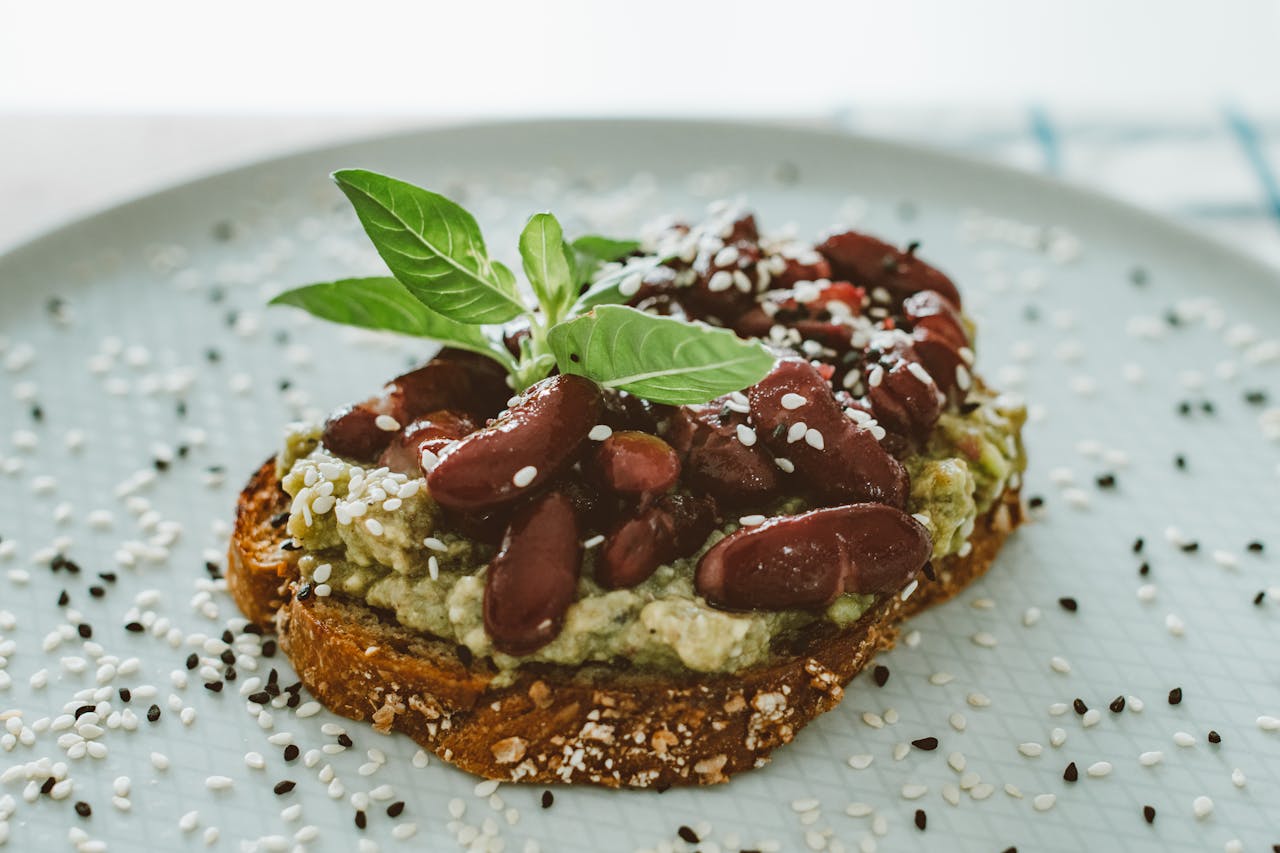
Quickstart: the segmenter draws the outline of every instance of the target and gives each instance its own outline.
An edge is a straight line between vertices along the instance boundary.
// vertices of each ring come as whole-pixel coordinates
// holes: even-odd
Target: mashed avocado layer
[[[424,479],[364,468],[330,454],[320,443],[318,427],[292,429],[277,462],[284,489],[293,499],[286,530],[304,550],[299,564],[305,579],[323,578],[332,594],[352,597],[392,613],[403,626],[467,646],[477,656],[491,656],[498,668],[509,674],[524,661],[570,664],[625,658],[642,667],[729,673],[767,660],[775,637],[821,618],[843,627],[856,621],[873,603],[873,596],[844,594],[822,614],[800,611],[733,613],[712,608],[693,591],[694,567],[703,552],[738,526],[731,523],[713,534],[696,555],[660,567],[650,579],[631,589],[605,590],[592,581],[593,550],[587,549],[576,601],[570,606],[560,636],[530,656],[515,658],[494,650],[482,625],[484,572],[493,549],[444,529],[439,509],[427,492]],[[944,414],[925,451],[906,460],[912,483],[909,509],[929,528],[934,544],[933,559],[966,552],[977,515],[987,510],[1025,463],[1017,435],[1025,416],[1019,405],[975,392],[970,401],[981,404],[965,414]],[[798,499],[772,510],[790,513],[803,509]]]

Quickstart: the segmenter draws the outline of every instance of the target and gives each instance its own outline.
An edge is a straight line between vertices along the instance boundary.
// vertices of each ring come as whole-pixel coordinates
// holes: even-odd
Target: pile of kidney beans
[[[783,496],[801,495],[816,509],[741,528],[709,549],[696,567],[695,588],[711,605],[728,610],[822,609],[843,592],[874,593],[902,588],[926,565],[932,546],[926,528],[905,512],[910,483],[901,458],[926,440],[943,407],[962,404],[969,385],[970,342],[959,312],[960,298],[949,278],[914,255],[857,232],[839,233],[810,250],[771,252],[762,247],[753,217],[742,216],[700,233],[676,225],[668,237],[686,235],[696,249],[649,272],[631,303],[644,310],[711,322],[775,344],[779,358],[774,370],[755,386],[709,403],[676,407],[654,404],[571,375],[552,375],[511,401],[504,370],[492,360],[451,349],[387,385],[378,396],[337,412],[326,423],[322,442],[336,455],[425,477],[429,491],[457,532],[499,546],[487,572],[484,624],[497,649],[513,655],[529,654],[557,636],[581,572],[584,538],[603,535],[594,559],[594,580],[607,589],[631,587],[649,578],[658,566],[695,552],[724,520],[767,511]],[[404,427],[388,431],[378,426],[382,414]]]

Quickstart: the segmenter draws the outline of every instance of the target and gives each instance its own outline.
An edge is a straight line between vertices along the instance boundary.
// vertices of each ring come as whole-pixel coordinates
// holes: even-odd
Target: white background
[[[824,110],[837,103],[867,106],[940,102],[986,104],[1038,99],[1055,103],[1177,108],[1180,103],[1228,97],[1257,108],[1280,99],[1280,4],[1272,0],[988,0],[701,2],[697,0],[487,2],[266,0],[59,2],[2,0],[0,26],[0,112],[322,113],[400,114],[420,117],[565,113],[801,114]]]

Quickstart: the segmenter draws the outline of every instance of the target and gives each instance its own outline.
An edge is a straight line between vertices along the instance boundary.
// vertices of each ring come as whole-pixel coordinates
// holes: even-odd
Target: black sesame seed
[[[349,748],[353,746],[353,740],[345,733],[337,735],[337,743],[344,747]]]
[[[1139,537],[1134,540],[1132,547],[1133,554],[1141,553],[1144,547],[1145,542],[1143,537]]]
[[[1031,496],[1028,501],[1028,506],[1033,509],[1037,509],[1043,506],[1044,502],[1044,498],[1040,496]]]
[[[294,551],[301,550],[303,547],[292,540],[287,540],[281,545],[281,549],[285,551]]]
[[[1110,473],[1106,473],[1096,477],[1096,483],[1100,488],[1109,489],[1115,487],[1116,483],[1116,478],[1114,474]]]
[[[911,741],[912,746],[925,751],[933,751],[938,747],[939,743],[938,738],[930,736]]]
[[[252,693],[247,697],[250,702],[262,705],[270,703],[271,699],[271,694],[265,691],[257,691],[259,692]]]
[[[1179,686],[1169,691],[1168,698],[1168,703],[1171,705],[1177,705],[1181,703],[1182,699],[1182,690]]]
[[[263,633],[262,627],[256,623],[251,622],[244,627],[243,632],[245,634],[261,636]]]
[[[1172,327],[1177,327],[1181,325],[1182,321],[1180,316],[1174,311],[1171,310],[1166,312],[1165,317],[1166,323]]]
[[[268,640],[263,642],[262,647],[262,657],[272,658],[276,654],[277,648],[277,644],[275,640]]]
[[[292,792],[296,788],[296,783],[291,780],[285,780],[276,784],[273,789],[275,794],[279,796]]]
[[[118,694],[122,702],[127,703],[131,701],[132,694],[130,689],[126,687],[123,687],[118,689]]]
[[[1143,286],[1147,284],[1149,280],[1149,275],[1146,269],[1142,267],[1136,267],[1131,270],[1129,277],[1132,284],[1136,286]]]
[[[311,596],[312,590],[312,585],[309,582],[305,583],[299,588],[296,596],[298,601],[305,601]]]
[[[455,647],[455,652],[464,667],[470,667],[474,660],[474,655],[470,648],[460,644]]]
[[[1258,540],[1255,540],[1248,543],[1246,547],[1247,550],[1254,553],[1260,553],[1264,551],[1264,543]]]
[[[1072,597],[1060,597],[1058,602],[1062,608],[1070,612],[1076,612],[1078,609],[1078,602]]]
[[[1199,551],[1199,542],[1193,541],[1180,545],[1181,551],[1188,553],[1193,553]]]
[[[1191,403],[1187,401],[1183,401],[1178,404],[1177,410],[1180,415],[1185,416],[1190,415],[1192,408]]]
[[[223,676],[226,681],[235,681],[237,677],[237,672],[233,666],[227,666]]]
[[[1203,412],[1207,414],[1214,414],[1215,410],[1214,404],[1210,401],[1206,400],[1201,402],[1200,407]]]
[[[915,826],[921,831],[926,830],[927,820],[926,812],[922,809],[916,809],[914,817]]]
[[[105,590],[103,587],[94,585],[88,588],[90,595],[95,598],[102,598],[105,594]]]
[[[223,688],[223,682],[219,681],[214,682],[205,682],[204,687],[211,692],[220,693]]]
[[[889,679],[890,675],[890,671],[888,667],[881,665],[875,665],[873,672],[873,680],[878,687],[883,687]]]
[[[135,633],[142,633],[146,628],[140,623],[136,621],[131,621],[124,626],[127,631]]]
[[[199,664],[199,656],[193,652],[186,657],[185,665],[188,670],[194,670]]]
[[[91,805],[84,801],[77,801],[74,806],[74,808],[77,814],[82,817],[89,817],[92,813]]]
[[[153,461],[153,465],[157,471],[164,472],[168,470],[170,466],[170,462],[167,460],[158,458]]]
[[[1143,810],[1143,817],[1148,824],[1153,824],[1156,816],[1156,811],[1151,805],[1144,805]]]
[[[42,794],[48,794],[56,784],[56,780],[53,776],[49,776],[41,786],[40,790]]]
[[[936,581],[937,579],[936,573],[932,565],[931,561],[927,561],[922,568],[922,571],[928,580],[932,581]]]
[[[387,815],[392,818],[398,818],[403,812],[406,804],[402,801],[396,801],[389,805],[386,810]]]
[[[1073,702],[1073,708],[1078,715],[1084,715],[1089,709],[1082,699],[1076,697]]]
[[[221,568],[215,563],[211,561],[206,561],[205,568],[208,575],[214,579],[218,579],[221,575]]]
[[[82,623],[77,626],[77,631],[80,637],[86,639],[92,638],[93,633],[92,626],[87,623]]]
[[[290,708],[297,708],[301,701],[301,696],[297,693],[292,693],[286,701],[286,706]]]
[[[290,512],[286,511],[280,513],[272,518],[270,521],[270,525],[274,528],[282,527],[288,520],[290,516]]]
[[[1221,743],[1221,735],[1215,730],[1210,730],[1207,736],[1208,742],[1212,744],[1217,744]]]
[[[1261,605],[1265,598],[1266,593],[1265,590],[1261,590],[1256,593],[1253,599],[1253,603],[1256,607],[1256,605]]]
[[[1063,775],[1063,778],[1066,782],[1073,783],[1078,780],[1078,768],[1074,761],[1067,765]]]
[[[34,421],[40,422],[44,420],[44,411],[40,405],[33,405],[30,410],[30,415]]]
[[[225,664],[230,665],[235,663],[235,653],[228,649],[223,652],[220,656],[220,660]]]
[[[554,802],[554,795],[552,791],[548,790],[543,790],[541,797],[541,806],[544,810],[550,808]]]
[[[152,704],[149,708],[146,715],[148,721],[153,723],[159,720],[161,713],[160,707],[156,704]]]
[[[362,810],[357,810],[354,819],[355,826],[359,829],[364,830],[367,825],[367,814]]]
[[[119,577],[113,572],[101,572],[97,575],[104,581],[110,583],[115,583]]]
[[[96,707],[95,705],[83,705],[78,707],[74,713],[74,719],[78,720],[82,715],[95,711]]]
[[[690,844],[696,844],[700,842],[700,839],[693,829],[683,825],[678,828],[677,833],[681,839]]]
[[[1150,572],[1150,566],[1148,562],[1143,562],[1140,566],[1138,571],[1141,576],[1147,576]]]
[[[1175,455],[1174,461],[1175,467],[1181,470],[1185,470],[1187,467],[1187,462],[1185,456],[1181,454]]]
[[[60,594],[57,600],[57,604],[60,606],[65,606],[69,603],[70,599],[69,595],[64,589]]]
[[[1023,312],[1023,317],[1026,322],[1037,322],[1040,318],[1040,311],[1036,306],[1028,305]]]
[[[1126,703],[1125,697],[1121,695],[1115,698],[1109,705],[1109,710],[1114,713],[1119,713],[1124,710]]]
[[[1267,401],[1267,395],[1265,391],[1259,390],[1250,390],[1245,392],[1244,399],[1249,405],[1264,405]]]

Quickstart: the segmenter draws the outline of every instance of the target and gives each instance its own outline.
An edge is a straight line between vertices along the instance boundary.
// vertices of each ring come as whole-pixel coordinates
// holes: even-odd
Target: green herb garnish
[[[521,390],[551,374],[553,367],[659,403],[684,404],[703,402],[756,383],[770,370],[775,358],[761,343],[740,339],[730,330],[650,315],[622,304],[637,292],[644,273],[663,262],[659,257],[634,257],[641,244],[589,234],[567,243],[558,220],[548,212],[533,215],[518,240],[523,269],[537,304],[531,306],[522,295],[511,270],[489,257],[480,228],[471,214],[447,198],[393,178],[362,170],[341,170],[332,176],[351,202],[370,239],[394,276],[347,279],[309,285],[282,293],[270,303],[298,307],[331,322],[422,337],[493,358],[507,369],[513,389]],[[514,357],[503,342],[501,324],[519,319],[527,321],[530,335],[522,340],[519,355]]]

